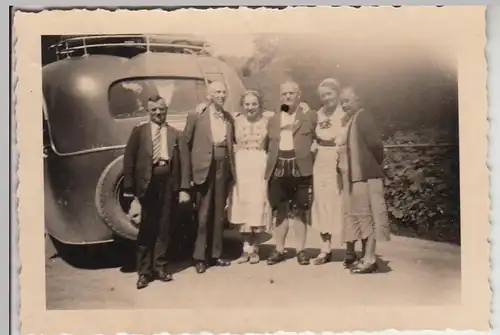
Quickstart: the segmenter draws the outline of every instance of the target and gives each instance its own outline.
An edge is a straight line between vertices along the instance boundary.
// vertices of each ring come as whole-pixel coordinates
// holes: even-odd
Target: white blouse
[[[317,137],[323,140],[329,141],[333,140],[338,136],[342,129],[341,122],[344,112],[339,105],[335,110],[333,114],[329,116],[325,114],[323,106],[317,112],[318,116],[316,130]]]

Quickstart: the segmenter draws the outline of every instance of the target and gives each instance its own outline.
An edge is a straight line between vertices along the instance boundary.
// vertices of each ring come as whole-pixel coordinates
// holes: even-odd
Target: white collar
[[[167,124],[168,123],[162,123],[164,124],[160,125],[152,121],[150,122],[153,128],[154,126],[155,130],[157,128],[166,128]]]
[[[211,103],[208,107],[212,113],[224,113],[222,112],[224,111],[222,107],[221,110],[218,110],[215,105]]]
[[[343,110],[339,103],[337,106],[332,114],[333,115],[328,115],[325,113],[325,109],[324,106],[321,107],[318,112],[322,117],[329,118],[334,118],[340,116],[338,115],[343,115]]]

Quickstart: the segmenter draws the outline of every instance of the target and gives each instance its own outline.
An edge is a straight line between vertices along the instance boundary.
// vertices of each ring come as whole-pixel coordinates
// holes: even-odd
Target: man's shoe
[[[205,273],[208,267],[206,263],[201,261],[198,261],[195,266],[196,272],[199,274]]]
[[[163,282],[168,282],[173,280],[173,275],[169,272],[162,270],[161,270],[157,272],[157,279]]]
[[[211,262],[213,266],[226,267],[231,265],[231,262],[218,258],[216,259],[215,259]]]
[[[148,286],[150,282],[150,278],[148,276],[144,275],[140,275],[138,280],[137,283],[137,289],[139,290],[144,288]]]

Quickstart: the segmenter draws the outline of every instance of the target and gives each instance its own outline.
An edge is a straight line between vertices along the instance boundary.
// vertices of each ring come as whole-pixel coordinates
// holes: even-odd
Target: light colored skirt
[[[390,241],[390,229],[386,204],[384,196],[384,191],[383,178],[379,179],[370,179],[366,181],[358,182],[353,183],[350,194],[346,194],[344,205],[344,223],[341,235],[342,242],[352,242],[374,236],[377,241]]]
[[[241,233],[248,233],[252,232],[256,233],[265,231],[270,227],[271,217],[272,217],[267,195],[267,183],[264,177],[267,158],[265,151],[259,150],[238,150],[235,154],[236,182],[231,193],[229,211],[229,218],[230,222],[238,227]]]
[[[313,169],[313,201],[311,215],[312,227],[319,232],[338,235],[342,224],[342,212],[341,199],[338,182],[338,176],[336,168],[337,162],[337,147],[325,147],[319,146]]]
[[[390,228],[386,204],[384,194],[383,178],[372,179],[352,183],[349,181],[348,174],[349,169],[347,151],[346,147],[343,146],[339,148],[339,161],[338,165],[341,171],[341,185],[342,209],[344,218],[342,222],[341,239],[342,242],[352,242],[374,236],[377,241],[390,241]]]

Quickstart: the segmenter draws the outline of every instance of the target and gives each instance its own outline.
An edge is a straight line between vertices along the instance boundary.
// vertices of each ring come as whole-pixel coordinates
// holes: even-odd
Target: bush
[[[445,147],[391,148],[386,149],[384,167],[387,174],[386,183],[386,199],[394,233],[404,235],[460,244],[460,208],[459,175],[459,157],[458,146]]]

